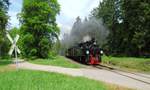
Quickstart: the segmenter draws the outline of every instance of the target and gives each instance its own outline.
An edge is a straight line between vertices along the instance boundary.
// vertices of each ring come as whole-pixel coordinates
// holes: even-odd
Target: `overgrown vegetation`
[[[148,0],[102,0],[104,1],[100,2],[99,6],[92,11],[92,13],[91,17],[95,17],[99,19],[102,18],[105,26],[108,27],[110,32],[107,41],[107,45],[106,43],[105,48],[111,55],[120,56],[142,56],[149,57],[150,55],[150,16],[149,18],[150,12],[150,1]]]
[[[21,28],[21,45],[22,53],[24,57],[31,57],[42,58],[46,58],[50,57],[51,53],[51,51],[52,47],[57,40],[58,39],[59,29],[57,26],[56,21],[56,16],[59,12],[60,8],[58,3],[57,0],[23,0],[23,4],[22,13],[21,11],[19,18],[20,16],[20,21],[22,25]]]
[[[104,56],[102,58],[104,64],[106,64],[122,68],[123,69],[132,71],[145,72],[150,72],[150,59],[146,58],[140,58],[126,57],[114,57],[108,56],[110,57]]]
[[[41,90],[115,90],[117,88],[119,90],[131,90],[129,89],[120,87],[113,85],[113,89],[112,86],[111,89],[108,87],[111,85],[108,85],[98,81],[92,80],[86,78],[80,77],[73,77],[61,74],[52,73],[46,72],[36,71],[24,70],[20,70],[18,71],[14,71],[2,73],[0,73],[0,86],[1,84],[0,90],[33,90],[37,90],[37,89]]]
[[[71,62],[71,60],[66,60],[68,59],[62,56],[57,56],[57,57],[50,59],[39,59],[28,61],[35,64],[48,65],[58,66],[70,68],[79,68],[84,67],[82,65],[75,63]]]

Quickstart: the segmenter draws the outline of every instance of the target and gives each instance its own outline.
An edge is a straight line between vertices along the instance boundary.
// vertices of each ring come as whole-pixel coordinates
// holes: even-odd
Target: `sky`
[[[63,35],[65,33],[69,33],[74,22],[75,22],[76,18],[76,17],[80,16],[81,18],[82,19],[83,19],[88,16],[93,9],[93,8],[97,7],[99,3],[102,0],[58,0],[59,5],[60,3],[61,9],[60,13],[61,14],[57,15],[57,21],[56,21],[61,31],[61,35]],[[21,26],[19,24],[19,22],[17,18],[17,14],[21,12],[22,4],[22,0],[10,0],[11,3],[8,13],[10,17],[9,23],[9,28],[17,27]]]

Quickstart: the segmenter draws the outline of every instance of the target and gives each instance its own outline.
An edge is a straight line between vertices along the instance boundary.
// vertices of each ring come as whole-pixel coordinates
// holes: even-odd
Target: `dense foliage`
[[[0,0],[0,57],[2,57],[6,55],[8,51],[8,48],[5,47],[9,44],[6,43],[8,43],[6,39],[5,33],[7,24],[8,24],[8,17],[7,12],[9,5],[9,0]]]
[[[21,44],[23,56],[28,57],[29,57],[48,58],[50,54],[50,51],[52,47],[54,42],[55,42],[58,37],[59,32],[59,28],[57,27],[56,20],[56,16],[59,12],[60,8],[58,3],[57,0],[24,0],[23,2],[23,6],[22,11],[20,14],[20,22],[22,23],[21,30],[21,39],[22,43]]]
[[[105,45],[105,49],[106,49],[113,55],[117,55],[136,56],[149,56],[150,54],[150,12],[150,1],[148,0],[102,0],[104,1],[100,2],[99,6],[92,11],[92,17],[101,18],[102,18],[105,25],[106,26],[108,27],[110,32],[108,38],[107,44]]]

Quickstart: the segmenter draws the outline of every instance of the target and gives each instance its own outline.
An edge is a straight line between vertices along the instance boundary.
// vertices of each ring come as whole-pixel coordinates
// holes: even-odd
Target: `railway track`
[[[108,66],[102,65],[97,65],[92,67],[94,67],[94,68],[108,70],[109,71],[120,75],[123,76],[133,79],[137,81],[139,81],[147,84],[150,85],[150,81],[146,81],[149,80],[150,80],[150,77],[149,76],[145,76],[140,74],[135,73],[122,70]],[[147,80],[138,79],[140,78],[147,79]],[[140,77],[138,78],[136,77]],[[126,74],[125,75],[125,73],[126,73]]]
[[[144,83],[150,85],[150,76],[147,76],[136,73],[131,72],[123,70],[120,70],[120,69],[109,66],[104,65],[100,64],[102,65],[92,65],[92,68],[102,69],[107,70],[114,73],[118,74],[122,76],[127,77],[134,80]],[[142,79],[136,78],[139,77],[144,78],[144,80]],[[126,74],[123,73],[128,73]],[[85,66],[87,66],[86,64]],[[91,67],[90,65],[89,67]],[[128,74],[128,75],[127,76],[127,74]],[[129,74],[130,74],[130,75],[129,76]],[[135,76],[137,77],[134,77]],[[145,79],[146,79],[146,80],[145,81]],[[149,80],[149,81],[148,82],[148,80]]]

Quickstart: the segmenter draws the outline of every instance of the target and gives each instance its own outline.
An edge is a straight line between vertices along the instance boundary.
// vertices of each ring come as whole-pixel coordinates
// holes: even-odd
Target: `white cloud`
[[[92,9],[97,6],[98,6],[100,0],[58,0],[59,4],[60,2],[61,8],[61,14],[64,14],[66,17],[71,18],[76,18],[77,16],[81,16],[82,18],[86,16],[88,15],[86,14],[89,14]]]

